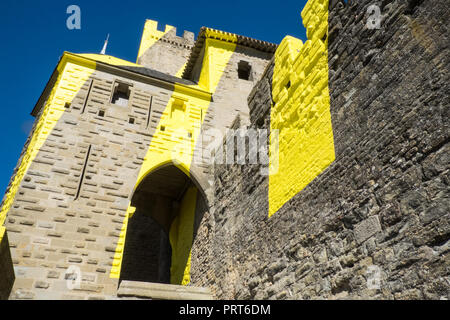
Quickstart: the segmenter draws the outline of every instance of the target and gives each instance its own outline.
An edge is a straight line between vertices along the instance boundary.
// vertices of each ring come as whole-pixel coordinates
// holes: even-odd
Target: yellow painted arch
[[[212,39],[207,38],[205,42],[205,52],[202,63],[202,68],[198,85],[190,86],[192,90],[186,90],[186,86],[179,84],[174,84],[174,91],[159,121],[138,176],[136,186],[143,181],[144,177],[163,164],[167,164],[176,160],[178,168],[184,172],[188,177],[192,178],[191,166],[195,147],[199,137],[204,119],[195,115],[201,114],[206,115],[211,103],[211,97],[214,93],[236,48],[236,40],[234,35],[222,34],[222,40]],[[133,209],[129,208],[123,223],[110,274],[110,278],[120,278],[120,274],[126,235],[128,220]],[[185,118],[173,117],[174,106],[181,102],[184,106]],[[187,144],[181,137],[185,129],[191,133],[191,141]],[[174,158],[173,150],[179,148],[183,151]],[[156,38],[148,42],[153,45]],[[149,27],[153,28],[154,23],[150,23]],[[210,35],[216,37],[216,33]],[[205,96],[205,92],[211,93]]]

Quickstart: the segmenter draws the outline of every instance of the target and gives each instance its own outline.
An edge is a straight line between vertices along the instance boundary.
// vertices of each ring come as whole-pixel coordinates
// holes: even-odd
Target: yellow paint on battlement
[[[158,41],[175,27],[168,25],[165,26],[165,31],[161,31],[157,30],[158,22],[153,20],[147,20],[145,24],[143,34],[142,36],[137,60],[144,55],[145,52],[150,48]]]
[[[326,37],[328,28],[328,0],[309,0],[302,12],[303,22],[307,30],[308,39],[304,44],[298,39],[288,36],[283,40],[276,52],[272,89],[274,104],[271,110],[271,132],[279,129],[278,144],[278,157],[271,153],[271,169],[269,177],[269,217],[275,213],[288,201],[303,189],[332,163],[335,159],[333,135],[330,110],[330,100],[328,86],[328,50]],[[271,134],[271,145],[276,142]],[[278,165],[272,165],[276,160]]]
[[[175,75],[175,77],[181,78],[186,67],[187,63],[187,61],[183,66]]]

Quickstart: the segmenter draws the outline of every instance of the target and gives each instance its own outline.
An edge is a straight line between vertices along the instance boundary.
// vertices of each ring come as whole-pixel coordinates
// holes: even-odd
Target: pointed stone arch
[[[208,200],[199,180],[182,165],[168,161],[151,170],[141,178],[133,193],[131,200],[131,206],[136,208],[135,213],[129,218],[121,270],[120,281],[125,280],[179,284],[189,284],[190,252],[196,233],[204,214],[209,209]]]

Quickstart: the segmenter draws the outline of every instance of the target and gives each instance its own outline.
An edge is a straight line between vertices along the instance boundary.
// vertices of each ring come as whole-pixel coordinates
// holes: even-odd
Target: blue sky
[[[135,62],[145,19],[158,20],[162,29],[166,23],[175,26],[181,36],[184,29],[197,34],[202,25],[263,40],[278,43],[288,34],[306,40],[305,31],[302,25],[300,14],[307,0],[285,0],[280,2],[260,0],[237,1],[233,0],[224,1],[132,0],[117,0],[101,1],[95,0],[51,1],[1,0],[0,5],[0,33],[2,41],[2,47],[0,51],[1,71],[0,83],[1,93],[1,128],[0,193],[2,198],[34,119],[30,113],[64,50],[76,53],[99,53],[107,34],[111,34],[107,54]],[[81,30],[68,30],[65,22],[69,16],[66,12],[68,5],[78,5],[81,10]]]

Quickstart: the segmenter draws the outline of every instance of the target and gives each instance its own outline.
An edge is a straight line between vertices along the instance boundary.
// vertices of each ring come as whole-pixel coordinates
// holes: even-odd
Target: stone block
[[[368,239],[376,234],[381,231],[381,225],[378,216],[372,216],[367,219],[361,222],[355,226],[354,233],[357,243],[361,243]]]

